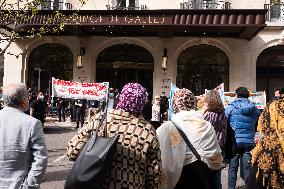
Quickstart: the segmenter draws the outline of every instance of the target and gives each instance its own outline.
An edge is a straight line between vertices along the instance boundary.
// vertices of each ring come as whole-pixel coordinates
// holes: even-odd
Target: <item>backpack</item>
[[[224,149],[225,153],[224,158],[225,160],[229,160],[229,161],[233,158],[234,158],[237,152],[237,145],[236,141],[235,132],[232,128],[230,124],[230,115],[227,120],[227,130],[226,141],[224,145]],[[235,105],[234,107],[236,108]]]
[[[227,126],[227,130],[226,141],[224,147],[225,154],[224,157],[225,160],[230,160],[235,157],[235,156],[237,152],[237,145],[235,136],[235,132],[230,125],[229,123]]]

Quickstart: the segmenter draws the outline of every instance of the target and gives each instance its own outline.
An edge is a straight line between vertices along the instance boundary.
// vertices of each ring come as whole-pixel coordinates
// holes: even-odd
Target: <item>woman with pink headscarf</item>
[[[161,168],[160,149],[157,136],[154,128],[145,120],[141,114],[147,99],[147,94],[146,89],[137,83],[128,83],[123,88],[119,96],[119,101],[115,109],[109,111],[107,118],[107,137],[111,137],[116,134],[120,135],[117,150],[111,165],[111,168],[103,187],[104,189],[115,188],[127,188],[144,189],[148,188],[155,189],[160,189]],[[99,135],[103,135],[103,131],[99,131]]]

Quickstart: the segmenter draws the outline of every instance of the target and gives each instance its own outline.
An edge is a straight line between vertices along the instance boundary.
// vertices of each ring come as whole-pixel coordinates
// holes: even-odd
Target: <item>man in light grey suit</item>
[[[28,92],[25,85],[20,83],[6,85],[3,90],[3,94],[4,108],[0,112],[0,189],[34,189],[39,188],[40,183],[47,166],[47,153],[42,126],[40,121],[22,112],[28,107]]]

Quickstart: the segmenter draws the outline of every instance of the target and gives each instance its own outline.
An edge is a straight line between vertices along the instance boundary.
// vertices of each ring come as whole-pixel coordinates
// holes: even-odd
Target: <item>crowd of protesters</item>
[[[262,112],[248,99],[251,92],[245,87],[238,87],[235,91],[236,99],[225,107],[218,92],[214,89],[197,99],[189,89],[178,89],[173,96],[172,101],[173,116],[168,121],[168,113],[169,105],[167,95],[155,96],[152,104],[151,96],[144,87],[137,83],[127,83],[119,93],[115,90],[110,90],[108,103],[96,101],[56,99],[58,120],[65,121],[68,108],[71,121],[76,121],[76,128],[84,127],[86,109],[96,110],[94,114],[89,113],[92,118],[98,111],[106,109],[108,114],[107,125],[107,133],[98,132],[107,136],[120,135],[116,153],[112,160],[108,175],[104,181],[103,188],[121,188],[178,189],[189,188],[207,189],[236,188],[237,174],[240,167],[240,175],[248,189],[266,188],[271,189],[284,189],[284,141],[283,137],[284,125],[284,88],[275,89],[275,96]],[[20,186],[35,187],[39,186],[47,164],[47,155],[42,128],[47,111],[50,107],[47,100],[41,92],[37,94],[35,99],[29,98],[29,92],[23,84],[14,84],[4,87],[3,92],[4,109],[0,111],[0,142],[0,149],[3,154],[0,158],[0,186],[6,188],[20,188]],[[226,155],[229,127],[233,130],[235,143],[235,153],[229,160]],[[228,184],[222,186],[221,177],[222,169],[228,165]],[[202,103],[202,110],[197,110],[197,100]],[[7,115],[13,113],[18,119],[12,119]],[[22,113],[26,110],[33,118]],[[256,139],[255,135],[256,131],[260,137]],[[96,121],[92,119],[88,119],[89,122]],[[25,139],[19,142],[18,138]],[[13,125],[14,129],[8,126]],[[13,149],[8,148],[13,145]]]
[[[104,103],[103,101],[95,100],[76,99],[60,98],[62,97],[56,98],[57,97],[52,98],[40,91],[38,92],[32,91],[29,87],[28,92],[28,96],[29,106],[23,111],[27,114],[32,116],[37,119],[41,121],[42,125],[44,125],[47,115],[52,117],[57,116],[58,118],[58,122],[65,122],[68,116],[70,118],[70,122],[76,122],[76,129],[82,127],[86,119],[86,115],[89,114],[93,115],[92,110],[96,112],[99,109],[103,109]],[[114,94],[110,93],[109,97],[109,101],[108,105],[111,110],[114,105]],[[0,97],[0,109],[2,109],[4,105]],[[1,95],[2,97],[2,93],[0,93]]]

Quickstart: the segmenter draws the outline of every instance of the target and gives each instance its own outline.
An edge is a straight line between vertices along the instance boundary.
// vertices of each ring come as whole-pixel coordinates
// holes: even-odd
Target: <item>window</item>
[[[114,3],[112,4],[116,6],[112,6],[115,7],[118,9],[139,9],[139,0],[118,0]]]
[[[183,9],[230,9],[230,3],[225,0],[188,0],[181,3],[180,4],[180,8]]]
[[[217,9],[218,4],[218,0],[195,0],[194,3],[194,8],[197,9]]]
[[[274,0],[272,1],[271,2],[270,12],[271,20],[272,22],[283,21],[283,14],[284,6],[283,2],[282,4],[280,0]]]
[[[40,9],[41,10],[63,10],[64,8],[64,0],[44,0],[41,2]]]

